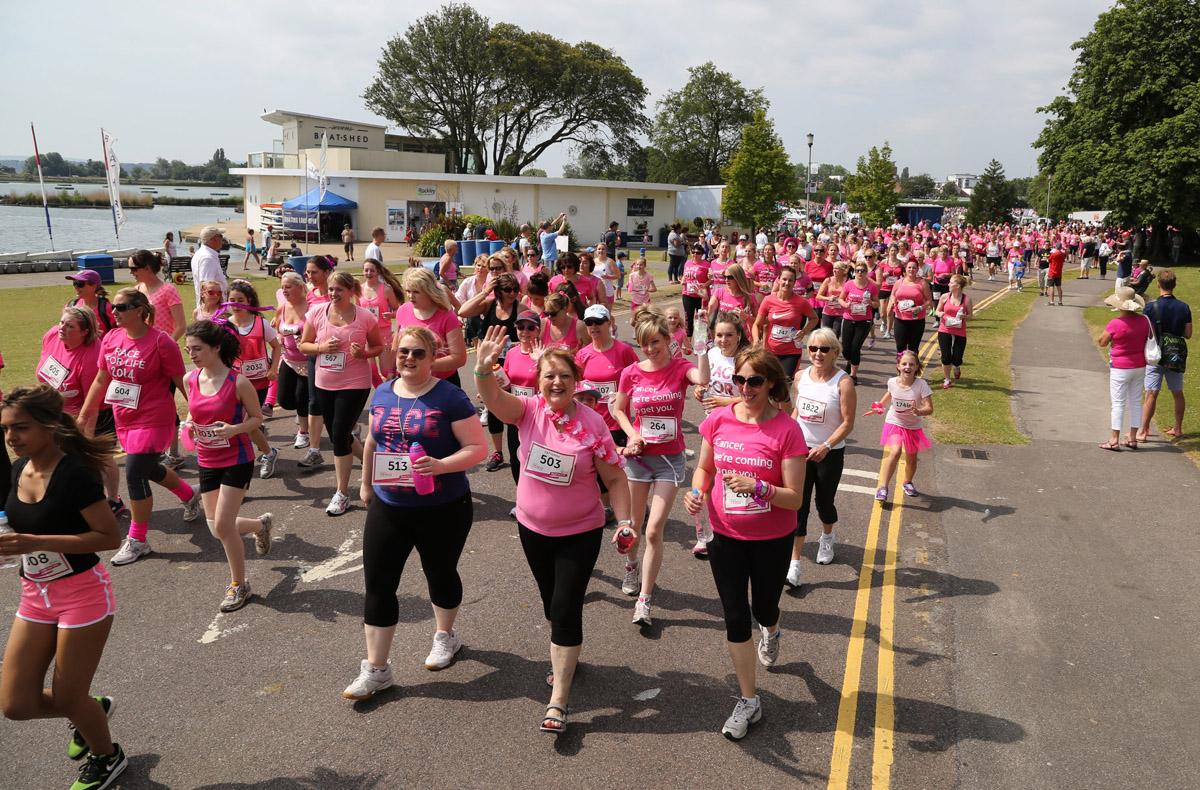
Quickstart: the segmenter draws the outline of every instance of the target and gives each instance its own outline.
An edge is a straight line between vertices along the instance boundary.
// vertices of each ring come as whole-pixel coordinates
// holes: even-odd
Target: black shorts
[[[1062,277],[1050,277],[1048,276],[1046,280],[1047,286],[1061,287],[1062,283]]]
[[[987,256],[986,260],[987,260],[988,265],[1000,265],[1001,259],[999,256]]]
[[[269,391],[269,385],[261,388],[256,388],[256,395],[258,399],[260,408],[262,408],[264,404]]]
[[[344,243],[343,248],[344,252],[348,254],[352,252],[353,248],[353,242]]]
[[[248,490],[254,471],[254,461],[227,467],[213,468],[199,467],[199,486],[201,493],[206,493],[216,490],[222,486],[226,486]]]

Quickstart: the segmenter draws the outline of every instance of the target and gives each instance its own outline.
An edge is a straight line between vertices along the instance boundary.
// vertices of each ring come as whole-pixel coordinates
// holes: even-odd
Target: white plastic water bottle
[[[695,516],[694,520],[697,539],[706,544],[713,539],[713,535],[710,523],[704,517],[704,512],[702,508]],[[702,497],[699,489],[693,488],[691,491],[693,498],[698,500]]]
[[[14,555],[0,555],[0,570],[19,567],[20,563]],[[9,525],[6,513],[0,510],[0,534],[5,534],[15,532]]]

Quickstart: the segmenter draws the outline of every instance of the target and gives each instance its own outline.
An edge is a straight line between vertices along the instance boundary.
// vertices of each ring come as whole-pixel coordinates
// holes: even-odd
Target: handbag
[[[1153,324],[1147,316],[1148,323],[1150,326],[1150,331],[1146,340],[1144,350],[1145,359],[1148,366],[1157,366],[1160,362],[1162,358],[1162,352],[1156,340]]]

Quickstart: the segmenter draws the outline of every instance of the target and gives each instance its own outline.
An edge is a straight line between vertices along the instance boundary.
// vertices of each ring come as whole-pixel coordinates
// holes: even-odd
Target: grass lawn
[[[62,307],[75,291],[68,281],[60,280],[60,284],[0,291],[0,351],[4,356],[5,368],[0,377],[0,389],[8,390],[16,386],[36,383],[35,369],[40,355],[42,336],[49,327],[57,325]],[[255,286],[263,303],[272,304],[278,280],[262,277],[248,278]],[[176,286],[183,302],[185,316],[190,320],[195,305],[194,288],[191,282]],[[108,286],[110,299],[121,286]]]
[[[1200,342],[1195,333],[1196,316],[1200,309],[1200,265],[1193,263],[1170,268],[1177,276],[1176,296],[1191,305],[1193,313],[1194,333],[1189,343],[1189,363],[1184,375],[1184,391],[1186,403],[1183,427],[1185,436],[1177,443],[1200,465]],[[1114,314],[1107,306],[1101,305],[1087,308],[1084,315],[1093,336],[1098,338]],[[1156,414],[1156,422],[1160,430],[1173,425],[1173,399],[1165,386],[1159,396]],[[1148,301],[1158,297],[1157,283],[1151,285],[1146,294]],[[1097,352],[1107,361],[1107,350],[1097,348]]]
[[[935,411],[931,421],[934,438],[940,444],[988,444],[1023,445],[1030,440],[1018,430],[1011,409],[1011,352],[1014,329],[1028,314],[1037,297],[1036,283],[1021,293],[1011,292],[992,303],[970,320],[962,378],[949,390],[940,390],[941,370],[936,344],[925,374],[935,392],[934,401]]]

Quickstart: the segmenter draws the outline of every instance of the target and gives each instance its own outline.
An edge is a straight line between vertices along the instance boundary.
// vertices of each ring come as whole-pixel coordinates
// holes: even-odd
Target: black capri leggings
[[[907,349],[919,354],[919,349],[925,328],[925,318],[908,320],[894,318],[893,329],[897,354]]]
[[[689,338],[693,337],[695,316],[696,311],[702,307],[703,303],[701,297],[682,295],[682,305],[687,331],[687,335]]]
[[[752,616],[760,625],[768,627],[776,625],[780,614],[779,604],[789,564],[793,542],[792,534],[769,540],[742,540],[715,533],[708,545],[709,563],[723,608],[728,642],[742,643],[750,640],[752,633]]]
[[[126,479],[130,500],[137,501],[148,499],[152,496],[150,482],[161,484],[167,474],[167,470],[160,461],[160,453],[129,453],[126,457],[125,467]]]
[[[317,389],[315,384],[316,378],[316,356],[310,356],[307,362],[307,381],[312,384],[308,388],[308,413],[313,416],[323,416],[322,406],[317,394]]]
[[[374,496],[368,507],[363,537],[363,557],[365,584],[364,621],[366,625],[387,628],[398,623],[399,609],[396,594],[406,561],[413,549],[417,550],[427,582],[431,604],[444,609],[454,609],[460,605],[463,592],[457,565],[472,525],[473,504],[469,493],[451,502],[423,507],[401,507],[389,505]]]
[[[872,325],[872,321],[856,321],[844,320],[842,323],[840,339],[843,349],[843,354],[850,365],[857,366],[861,364],[861,351],[864,343],[870,333]]]
[[[807,461],[803,490],[803,498],[801,507],[797,512],[797,535],[807,535],[807,523],[815,490],[817,511],[819,518],[823,524],[835,525],[838,520],[838,514],[835,504],[836,493],[843,473],[845,448],[830,450],[820,462]]]
[[[802,359],[802,354],[788,354],[784,355],[776,355],[786,375],[789,380],[794,378],[797,369]]]
[[[325,417],[325,425],[334,449],[335,458],[352,454],[353,437],[351,433],[365,406],[371,391],[368,389],[324,390],[313,386],[321,406],[321,412]]]
[[[829,328],[840,338],[843,321],[841,315],[828,315],[822,312],[819,325],[823,328]]]
[[[299,374],[285,363],[280,365],[278,379],[277,393],[278,405],[287,410],[294,410],[300,417],[307,417],[309,413],[309,378]]]
[[[563,537],[550,537],[535,532],[518,523],[520,540],[531,571],[538,586],[545,616],[551,626],[551,643],[563,647],[581,646],[583,637],[582,614],[586,590],[600,550],[604,532],[601,528]]]
[[[951,365],[957,367],[962,367],[967,337],[955,335],[945,332],[938,332],[938,341],[942,365]]]

